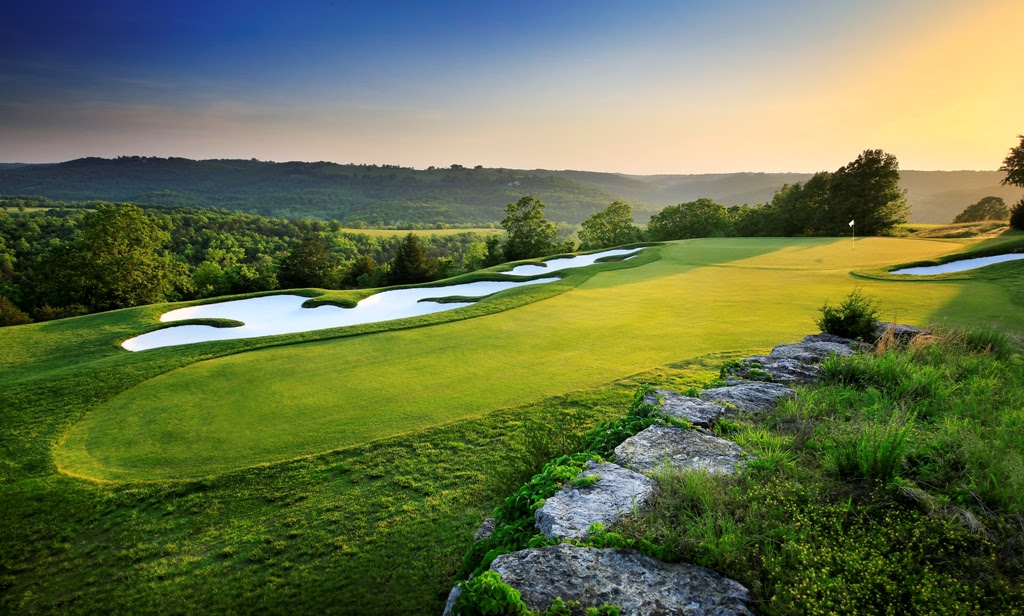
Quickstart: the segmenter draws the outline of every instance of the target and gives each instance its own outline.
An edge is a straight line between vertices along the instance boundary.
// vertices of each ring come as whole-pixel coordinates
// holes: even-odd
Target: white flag
[[[854,220],[852,220],[849,222],[849,226],[853,227],[854,225]]]

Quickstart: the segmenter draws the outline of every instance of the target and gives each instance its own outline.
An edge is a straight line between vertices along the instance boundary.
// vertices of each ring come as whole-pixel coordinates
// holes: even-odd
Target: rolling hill
[[[502,220],[505,205],[529,194],[547,203],[547,217],[553,221],[577,224],[616,199],[632,204],[637,221],[644,223],[663,207],[707,196],[726,205],[766,203],[783,184],[805,181],[811,173],[739,173],[684,175],[634,175],[567,170],[522,170],[460,167],[421,170],[392,166],[291,162],[280,163],[251,160],[198,160],[131,156],[113,159],[85,158],[57,164],[0,164],[0,194],[45,196],[53,199],[127,201],[152,205],[224,207],[273,217],[335,219],[348,223],[364,222],[370,226],[434,223],[485,224]],[[1000,185],[1000,171],[909,171],[902,171],[902,183],[911,206],[911,223],[946,223],[967,206],[988,195],[1002,196],[1009,204],[1020,198],[1020,190]]]

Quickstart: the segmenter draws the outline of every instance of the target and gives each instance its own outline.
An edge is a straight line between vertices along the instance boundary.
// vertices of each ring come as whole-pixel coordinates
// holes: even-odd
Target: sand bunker
[[[954,261],[936,266],[914,267],[891,271],[890,274],[919,275],[933,275],[966,271],[975,269],[994,264],[1010,261],[1024,259],[1024,254],[1005,254],[994,256],[973,258]]]
[[[204,325],[185,325],[153,331],[124,341],[121,346],[130,351],[139,351],[168,346],[294,333],[385,321],[437,313],[469,305],[473,302],[439,302],[430,300],[452,297],[480,298],[512,288],[555,281],[558,277],[546,277],[527,281],[486,281],[438,287],[422,287],[384,291],[362,299],[354,309],[327,305],[311,308],[301,307],[310,298],[294,295],[274,295],[181,308],[164,313],[160,318],[161,323],[195,319],[228,319],[243,322],[244,326],[223,328]],[[547,268],[525,264],[502,274],[533,275],[593,264],[598,258],[637,252],[625,250],[614,250],[593,254],[552,260],[553,266]],[[535,268],[527,273],[519,272],[524,268]]]
[[[594,264],[597,260],[605,257],[620,256],[638,252],[638,249],[627,250],[617,249],[572,257],[558,258],[544,261],[542,265],[536,264],[526,264],[517,266],[503,274],[523,276],[530,276],[548,273],[570,268],[581,267]]]

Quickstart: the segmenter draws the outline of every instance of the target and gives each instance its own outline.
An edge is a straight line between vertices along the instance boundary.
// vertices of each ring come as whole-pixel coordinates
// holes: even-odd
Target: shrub
[[[6,297],[0,296],[0,327],[24,324],[33,322],[29,315],[22,311],[9,300]]]
[[[527,606],[523,603],[519,592],[501,581],[500,575],[492,570],[488,570],[470,580],[460,583],[462,591],[453,608],[453,612],[465,616],[506,615],[525,616],[531,613]]]
[[[1024,199],[1021,199],[1013,208],[1010,214],[1010,226],[1014,229],[1024,231]]]
[[[822,316],[816,323],[823,332],[856,340],[870,340],[873,336],[878,318],[878,310],[874,301],[864,296],[859,289],[854,289],[838,307],[831,306],[826,302],[820,309]]]

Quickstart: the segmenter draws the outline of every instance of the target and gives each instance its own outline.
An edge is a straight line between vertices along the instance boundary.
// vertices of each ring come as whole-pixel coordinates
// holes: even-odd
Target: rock
[[[749,381],[730,381],[727,386],[705,390],[699,395],[702,400],[722,403],[727,402],[742,411],[756,413],[770,410],[776,406],[780,400],[794,398],[796,394],[794,390],[777,383]]]
[[[658,389],[644,397],[644,401],[659,407],[660,412],[679,418],[687,420],[694,425],[706,428],[711,428],[721,416],[727,413],[727,409],[721,405],[682,395],[672,391],[662,389]],[[659,402],[658,396],[664,399],[663,403]]]
[[[474,542],[489,539],[493,533],[495,528],[495,518],[486,518],[477,531],[474,537]]]
[[[930,331],[906,324],[900,324],[889,322],[877,322],[875,331],[872,336],[875,343],[884,336],[888,335],[898,342],[905,343],[914,338],[920,335],[930,335]]]
[[[462,590],[459,586],[455,585],[451,590],[441,616],[452,616],[455,603],[461,594]]]
[[[529,549],[497,557],[490,567],[501,575],[502,581],[519,590],[523,602],[533,610],[546,610],[558,596],[567,601],[580,601],[584,607],[596,607],[603,604],[620,605],[622,616],[642,616],[668,614],[684,614],[692,616],[752,616],[747,589],[737,582],[698,565],[664,563],[633,550],[598,549],[561,545]]]
[[[593,484],[581,486],[567,486],[551,497],[535,513],[536,524],[541,533],[550,538],[586,538],[591,523],[600,522],[609,525],[644,505],[656,486],[653,480],[641,474],[614,464],[587,461],[587,467],[576,480],[599,474],[599,479]]]
[[[753,380],[769,380],[776,383],[808,383],[820,379],[821,368],[816,365],[805,363],[789,358],[773,358],[769,356],[754,356],[743,359],[740,366],[731,368],[730,373],[741,378]],[[769,374],[770,379],[764,379],[758,371]]]
[[[842,356],[854,354],[854,348],[861,344],[856,341],[829,334],[822,333],[807,336],[800,342],[796,343],[779,345],[773,348],[768,357],[774,359],[790,359],[807,364],[816,364],[825,360],[833,353]]]
[[[713,436],[707,436],[684,429],[670,426],[652,425],[619,445],[615,449],[616,463],[630,469],[645,473],[668,466],[678,471],[706,470],[710,474],[730,474],[746,464],[745,452],[735,443]]]

